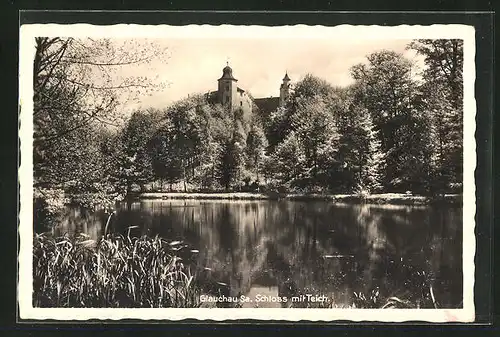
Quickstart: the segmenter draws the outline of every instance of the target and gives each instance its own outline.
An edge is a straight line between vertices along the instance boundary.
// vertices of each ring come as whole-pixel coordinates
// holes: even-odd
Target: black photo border
[[[134,320],[74,322],[48,321],[19,321],[16,295],[17,255],[17,227],[10,224],[17,223],[18,196],[17,191],[18,139],[15,127],[17,119],[17,83],[18,55],[9,52],[17,50],[18,34],[8,42],[15,43],[14,49],[1,48],[8,75],[15,74],[11,86],[15,93],[7,97],[9,104],[9,120],[10,136],[14,132],[11,143],[2,143],[2,162],[12,162],[11,173],[17,174],[15,179],[9,179],[9,172],[2,176],[2,189],[15,191],[2,199],[7,215],[16,215],[4,225],[11,227],[4,240],[11,243],[2,246],[9,249],[5,260],[10,263],[9,279],[2,282],[4,294],[2,322],[0,330],[20,332],[52,335],[55,329],[65,335],[72,333],[85,335],[99,331],[122,333],[135,333],[144,331],[148,336],[152,333],[186,333],[193,334],[231,329],[242,327],[245,331],[261,333],[273,327],[275,332],[288,332],[292,328],[300,334],[319,327],[340,333],[344,329],[349,329],[352,334],[358,336],[377,328],[383,333],[402,329],[410,333],[426,333],[426,327],[433,329],[453,326],[462,330],[472,327],[486,329],[495,319],[493,308],[493,205],[493,185],[494,59],[494,17],[492,12],[415,12],[373,11],[341,12],[281,11],[277,12],[205,10],[157,11],[91,11],[20,11],[18,24],[41,23],[87,23],[99,25],[108,25],[121,23],[182,25],[191,24],[247,24],[273,26],[297,24],[322,25],[354,24],[359,25],[373,24],[391,26],[403,24],[464,24],[474,26],[476,31],[476,54],[475,58],[476,74],[475,89],[476,109],[476,143],[477,165],[475,174],[476,188],[476,245],[474,294],[475,300],[476,322],[471,324],[456,323],[440,324],[417,322],[391,323],[336,321],[331,323],[303,321],[298,322],[249,320],[222,322],[188,320],[171,322]]]

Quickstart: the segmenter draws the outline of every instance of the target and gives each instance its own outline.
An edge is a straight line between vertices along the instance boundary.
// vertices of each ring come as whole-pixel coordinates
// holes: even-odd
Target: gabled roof
[[[254,101],[257,106],[261,112],[261,113],[266,114],[276,110],[278,108],[279,104],[279,97],[269,97],[267,98],[255,98]]]

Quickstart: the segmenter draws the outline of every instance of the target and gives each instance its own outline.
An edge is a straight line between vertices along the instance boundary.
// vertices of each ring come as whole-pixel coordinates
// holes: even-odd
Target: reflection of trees
[[[237,296],[247,292],[250,288],[252,273],[260,269],[265,259],[264,231],[262,218],[265,214],[256,203],[224,203],[218,202],[200,203],[196,201],[178,202],[164,202],[163,214],[168,218],[162,219],[163,225],[172,228],[171,235],[182,236],[192,245],[200,249],[198,260],[200,277],[209,291],[229,296]],[[211,270],[204,270],[205,266]],[[222,285],[217,281],[228,285]]]
[[[292,214],[284,216],[294,221],[290,224],[282,223],[283,227],[291,228],[292,230],[286,231],[281,228],[277,229],[279,239],[273,242],[274,246],[270,251],[277,255],[270,258],[280,262],[280,266],[276,266],[280,273],[279,291],[282,296],[290,296],[302,294],[325,295],[343,301],[342,297],[350,293],[348,282],[341,283],[347,278],[353,263],[352,259],[338,258],[329,259],[327,255],[349,255],[353,253],[346,248],[336,244],[336,236],[332,234],[332,230],[340,224],[334,221],[328,204],[300,203],[293,203],[289,210]],[[307,303],[294,303],[294,306],[305,306]],[[293,244],[288,244],[291,240]]]
[[[57,225],[56,225],[50,229],[54,236],[73,235],[83,233],[88,235],[90,239],[96,240],[101,236],[108,216],[102,211],[90,212],[78,206],[67,206],[64,210],[58,217]]]
[[[320,207],[313,204],[297,204],[285,218],[294,220],[292,225],[282,224],[292,231],[277,229],[278,239],[274,241],[277,256],[287,262],[285,267],[281,267],[282,279],[293,279],[295,291],[299,293],[309,292],[334,296],[338,304],[349,304],[353,291],[367,293],[378,288],[387,296],[399,296],[410,299],[421,299],[429,296],[429,285],[434,284],[434,293],[438,284],[432,280],[441,278],[457,286],[455,290],[446,290],[441,305],[452,305],[450,295],[461,294],[461,274],[451,275],[451,268],[461,269],[461,255],[451,253],[458,250],[449,246],[461,247],[461,239],[457,232],[443,232],[442,228],[460,228],[461,220],[453,211],[437,212],[424,208],[371,206],[365,205],[342,207],[331,205]],[[344,258],[322,258],[326,255],[353,255],[354,259]],[[432,252],[448,256],[445,262],[432,255]],[[447,223],[437,224],[436,215],[440,216]]]
[[[433,277],[433,284],[438,293],[437,300],[445,305],[449,303],[455,306],[462,306],[462,298],[456,298],[455,294],[463,294],[462,252],[462,218],[461,209],[455,209],[445,214],[437,209],[433,209],[429,216],[429,221],[434,229],[429,240],[429,248],[431,257],[429,260],[429,267]]]
[[[336,305],[350,305],[354,291],[368,294],[372,289],[380,288],[381,294],[409,298],[427,296],[418,292],[422,290],[422,281],[432,285],[440,306],[459,305],[461,299],[456,296],[462,293],[461,254],[461,210],[357,205],[344,206],[323,202],[229,202],[185,200],[181,201],[151,201],[134,204],[118,213],[112,222],[112,230],[126,234],[128,226],[138,226],[131,235],[159,235],[167,239],[183,241],[199,251],[196,255],[198,282],[211,292],[235,296],[248,293],[252,285],[265,287],[278,286],[278,294],[285,297],[308,293],[333,297]],[[94,225],[84,221],[79,225],[68,220],[65,228],[73,227],[74,231],[93,232],[96,237],[102,233],[102,222]],[[84,219],[81,214],[74,214],[75,219]]]
[[[413,302],[418,302],[422,305],[433,305],[430,295],[430,285],[434,288],[435,297],[443,297],[438,301],[440,306],[457,306],[461,299],[455,302],[452,297],[462,293],[461,256],[461,233],[452,229],[461,228],[462,224],[461,216],[453,209],[440,210],[427,207],[379,207],[370,208],[371,219],[376,219],[376,224],[379,228],[376,232],[367,228],[374,225],[367,212],[360,212],[359,224],[363,224],[367,227],[366,233],[370,234],[369,242],[373,242],[373,238],[377,239],[384,238],[379,252],[372,246],[369,269],[365,269],[366,276],[365,280],[370,280],[371,286],[366,283],[362,289],[366,293],[375,287],[380,287],[381,291],[389,296],[396,296],[408,299]],[[457,288],[450,291],[446,283],[450,283]]]

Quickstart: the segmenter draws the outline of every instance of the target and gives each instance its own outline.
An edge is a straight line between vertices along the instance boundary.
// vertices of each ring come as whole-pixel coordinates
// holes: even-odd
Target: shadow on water
[[[302,295],[325,295],[339,307],[349,306],[356,301],[354,294],[370,294],[376,290],[385,297],[405,298],[420,306],[457,307],[462,306],[462,214],[460,208],[363,205],[343,205],[326,202],[270,201],[218,201],[173,200],[169,201],[143,201],[123,206],[111,220],[108,230],[127,235],[130,226],[136,226],[129,235],[161,236],[167,239],[184,241],[197,250],[194,257],[199,283],[209,294],[232,296],[244,295],[254,298],[258,295],[290,298]],[[98,213],[90,214],[74,208],[68,208],[54,234],[59,235],[83,232],[96,239],[103,234],[106,215]],[[309,306],[309,302],[286,303],[262,302],[253,306],[265,307],[288,306]],[[429,290],[431,286],[435,298],[431,302]]]

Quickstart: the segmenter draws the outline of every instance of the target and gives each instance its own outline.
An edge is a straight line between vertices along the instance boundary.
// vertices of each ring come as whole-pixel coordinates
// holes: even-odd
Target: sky
[[[415,61],[419,66],[423,67],[422,59],[414,51],[405,49],[410,39],[376,40],[317,38],[240,38],[191,38],[180,38],[156,39],[153,42],[168,49],[168,56],[154,61],[145,69],[127,69],[131,74],[138,73],[142,76],[158,77],[161,81],[169,82],[167,88],[148,97],[142,97],[133,108],[146,107],[164,108],[173,102],[192,94],[217,90],[217,79],[221,77],[223,68],[227,61],[233,70],[233,76],[238,79],[238,87],[248,91],[256,98],[274,96],[279,96],[279,87],[286,72],[294,83],[310,73],[326,80],[335,86],[346,86],[353,82],[349,70],[354,65],[366,61],[366,56],[373,52],[384,49],[396,51]]]
[[[251,25],[194,25],[190,24],[179,26],[157,25],[138,25],[120,24],[108,26],[81,24],[68,25],[44,24],[40,25],[25,25],[21,26],[23,68],[31,69],[34,55],[33,37],[38,36],[56,37],[61,35],[84,39],[110,38],[113,43],[119,44],[124,42],[129,45],[125,49],[138,56],[144,48],[169,52],[145,65],[116,66],[113,71],[113,76],[118,84],[122,78],[140,76],[140,81],[168,83],[167,87],[147,95],[140,93],[134,97],[139,100],[126,100],[124,93],[120,110],[129,113],[134,110],[152,107],[161,109],[191,94],[204,93],[217,90],[217,79],[221,77],[223,68],[229,63],[238,82],[239,87],[249,92],[256,98],[279,96],[279,88],[286,71],[294,83],[309,73],[324,79],[334,86],[345,86],[351,84],[350,67],[365,61],[368,54],[385,49],[401,53],[416,64],[415,73],[424,67],[423,58],[405,47],[414,39],[463,38],[474,40],[474,29],[463,25],[397,26],[314,26],[300,25],[270,27]],[[474,49],[472,43],[468,49],[473,58]],[[99,82],[100,77],[96,76],[88,81]],[[112,56],[104,55],[106,59]]]

